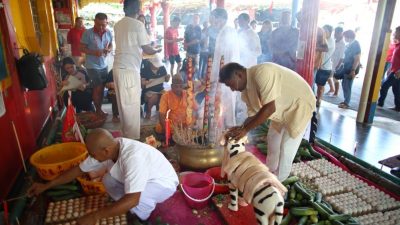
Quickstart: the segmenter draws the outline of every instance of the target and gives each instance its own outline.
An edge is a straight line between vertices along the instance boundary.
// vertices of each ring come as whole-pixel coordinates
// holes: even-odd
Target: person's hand
[[[400,71],[398,71],[398,72],[394,74],[394,75],[396,79],[400,79]]]
[[[236,141],[240,140],[243,137],[247,134],[247,130],[243,127],[245,126],[236,126],[238,127],[233,127],[229,129],[225,135],[225,139],[228,140],[229,140],[230,137]]]
[[[62,83],[63,86],[65,86],[69,84],[69,81],[67,80],[63,80]]]
[[[103,53],[105,56],[111,52],[111,49],[107,48],[103,50]]]
[[[169,82],[170,78],[170,75],[168,73],[165,77],[165,82]]]
[[[27,193],[28,197],[36,196],[40,194],[46,190],[48,189],[47,185],[42,183],[33,183],[33,185],[28,189]]]
[[[103,56],[104,51],[102,50],[95,50],[94,54],[96,57],[100,57]]]
[[[350,75],[350,78],[353,79],[357,76],[356,75],[354,70],[352,70],[349,75]]]
[[[77,219],[77,224],[80,225],[95,225],[96,223],[96,219],[94,215],[92,214],[88,214],[86,215],[81,217]]]
[[[80,87],[78,89],[82,91],[84,91],[86,89],[86,85],[84,84],[80,85]]]

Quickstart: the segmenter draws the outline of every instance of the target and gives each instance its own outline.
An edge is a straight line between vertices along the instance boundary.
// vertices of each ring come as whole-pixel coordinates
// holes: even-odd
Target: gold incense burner
[[[178,161],[181,167],[192,170],[197,171],[203,171],[208,169],[212,167],[221,166],[222,159],[223,155],[223,148],[216,148],[209,145],[208,146],[198,145],[184,145],[176,144],[175,147],[177,151],[178,155]]]

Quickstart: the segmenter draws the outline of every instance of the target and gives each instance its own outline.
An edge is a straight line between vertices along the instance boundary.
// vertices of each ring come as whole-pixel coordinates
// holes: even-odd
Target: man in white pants
[[[278,176],[279,181],[285,180],[289,175],[292,163],[308,124],[316,107],[316,100],[311,88],[301,76],[295,72],[291,70],[273,63],[266,63],[246,68],[237,63],[231,63],[224,66],[219,73],[219,81],[229,87],[234,91],[238,91],[242,92],[242,99],[247,105],[249,117],[245,121],[242,126],[230,129],[226,134],[226,138],[231,138],[238,140],[247,134],[247,132],[263,123],[269,118],[272,122],[268,134],[268,148],[267,165],[271,172]]]
[[[39,183],[35,183],[28,191],[28,195],[37,195],[48,189],[58,185],[67,183],[87,172],[103,170],[108,171],[103,178],[103,183],[107,192],[116,202],[112,204],[82,217],[77,220],[78,224],[95,224],[97,220],[123,214],[129,211],[135,214],[140,220],[146,220],[155,208],[156,204],[164,201],[174,194],[179,183],[178,178],[172,166],[162,153],[156,149],[146,144],[137,141],[124,138],[120,138],[114,139],[109,131],[99,128],[91,131],[85,139],[86,145],[90,156],[78,166],[74,167],[55,179],[45,184]]]
[[[121,123],[123,136],[127,138],[136,139],[140,139],[140,107],[141,87],[140,70],[142,58],[142,51],[150,56],[162,51],[160,49],[156,49],[152,47],[144,25],[143,23],[136,19],[139,13],[141,6],[141,2],[138,0],[124,0],[124,7],[125,17],[116,23],[114,27],[116,47],[113,68],[113,77],[115,85],[116,96]]]

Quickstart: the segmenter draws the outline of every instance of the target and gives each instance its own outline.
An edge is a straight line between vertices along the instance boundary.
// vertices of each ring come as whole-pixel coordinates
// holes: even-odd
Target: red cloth
[[[392,60],[391,71],[392,72],[396,73],[396,72],[400,71],[400,43],[398,44],[396,44],[395,47],[393,54]]]
[[[178,43],[176,42],[172,42],[174,43],[166,43],[166,46],[165,53],[167,57],[172,56],[178,55],[179,54]],[[170,27],[166,30],[165,38],[169,40],[177,39],[179,36],[178,30],[174,28]]]
[[[78,29],[74,27],[75,28],[70,29],[67,36],[67,41],[70,45],[71,43],[71,50],[72,56],[81,56],[80,45],[80,41],[83,34],[85,30],[84,28],[80,29]]]
[[[387,53],[386,62],[391,62],[392,60],[393,53],[395,48],[395,44],[394,43],[390,43],[388,48]]]

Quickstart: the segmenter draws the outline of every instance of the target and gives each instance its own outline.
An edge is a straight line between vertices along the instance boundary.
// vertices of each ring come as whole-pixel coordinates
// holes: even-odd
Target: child
[[[69,84],[68,77],[73,76],[82,82],[82,86],[77,89],[72,91],[71,95],[71,99],[72,103],[75,108],[77,113],[84,111],[94,111],[92,101],[92,97],[91,88],[88,88],[88,83],[89,79],[86,72],[83,70],[77,70],[74,60],[70,57],[63,58],[63,68],[67,75],[63,79],[62,85],[65,86]],[[69,95],[66,92],[64,95],[64,101],[67,105]]]
[[[107,96],[109,102],[111,102],[112,106],[112,111],[113,115],[112,122],[116,122],[114,123],[120,122],[118,108],[117,103],[115,90],[115,86],[113,80],[113,74],[111,69],[106,80],[106,88],[108,89]]]

